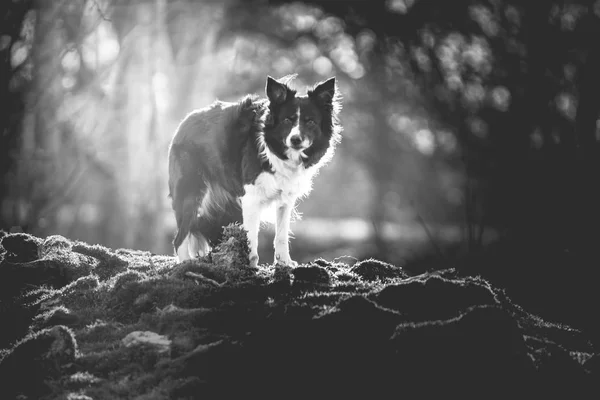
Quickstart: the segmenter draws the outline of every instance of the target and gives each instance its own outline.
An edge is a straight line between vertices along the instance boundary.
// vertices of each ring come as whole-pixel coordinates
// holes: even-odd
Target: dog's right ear
[[[279,104],[283,103],[286,99],[288,94],[288,87],[284,84],[277,81],[270,76],[267,76],[266,89],[266,94],[270,102],[274,104]]]

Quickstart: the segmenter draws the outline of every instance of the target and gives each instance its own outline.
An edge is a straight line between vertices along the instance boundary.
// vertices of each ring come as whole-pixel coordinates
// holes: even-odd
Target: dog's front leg
[[[257,267],[259,258],[258,257],[258,237],[262,207],[260,200],[254,197],[243,197],[242,201],[243,227],[247,232],[250,248],[250,267]]]
[[[274,244],[275,250],[275,263],[296,267],[297,263],[291,259],[289,251],[289,239],[290,223],[293,206],[293,201],[291,204],[286,202],[287,203],[282,203],[277,206],[276,215],[276,228]]]

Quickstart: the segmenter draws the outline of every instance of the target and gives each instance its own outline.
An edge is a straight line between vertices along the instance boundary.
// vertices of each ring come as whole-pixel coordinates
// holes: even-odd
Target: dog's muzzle
[[[297,134],[292,134],[287,138],[286,143],[287,141],[286,145],[291,148],[299,151],[304,150],[309,147],[312,143],[311,142],[308,138],[302,138],[301,135]]]

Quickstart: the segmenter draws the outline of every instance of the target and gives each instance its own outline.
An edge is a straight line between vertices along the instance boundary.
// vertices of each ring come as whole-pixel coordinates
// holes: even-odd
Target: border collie
[[[248,235],[250,250],[250,265],[254,267],[258,264],[258,236],[263,210],[275,204],[276,222],[274,246],[276,263],[293,266],[298,264],[290,258],[289,247],[290,222],[295,213],[296,201],[310,193],[312,186],[312,180],[322,166],[329,162],[340,139],[341,127],[337,118],[341,107],[341,98],[334,77],[317,84],[302,96],[287,85],[297,75],[290,75],[277,80],[267,76],[265,100],[251,95],[233,103],[217,101],[208,107],[190,112],[179,125],[169,147],[169,190],[178,230],[173,242],[175,251],[180,261],[204,255],[222,239],[222,228],[232,222],[241,222]]]

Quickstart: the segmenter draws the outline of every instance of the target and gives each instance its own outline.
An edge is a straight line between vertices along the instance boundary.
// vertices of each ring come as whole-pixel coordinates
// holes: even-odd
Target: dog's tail
[[[169,188],[172,201],[172,207],[175,213],[177,228],[177,233],[173,241],[174,248],[180,259],[189,259],[205,247],[206,240],[200,235],[191,231],[197,217],[199,203],[207,189],[203,178],[199,173],[200,168],[194,160],[199,160],[193,148],[188,149],[178,145],[173,145],[170,151],[169,166]]]

